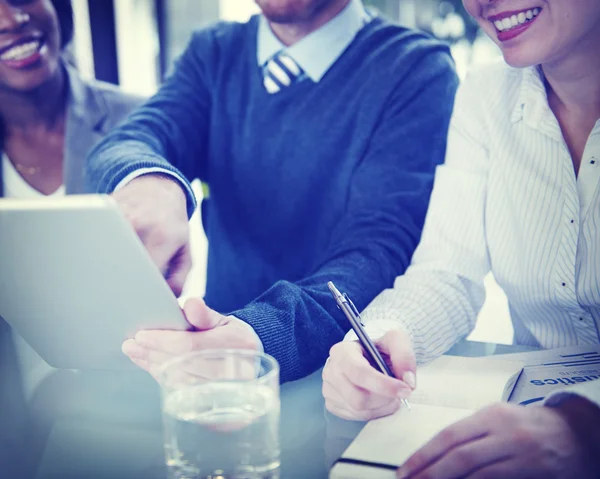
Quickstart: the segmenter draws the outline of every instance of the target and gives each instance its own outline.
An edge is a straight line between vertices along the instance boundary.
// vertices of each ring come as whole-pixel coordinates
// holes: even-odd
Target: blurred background
[[[193,31],[216,21],[223,20],[244,22],[259,10],[253,0],[72,0],[75,14],[75,35],[71,53],[75,62],[84,77],[97,79],[120,85],[125,90],[142,95],[150,95],[154,93],[178,56],[186,46]],[[461,0],[363,0],[368,8],[403,25],[423,30],[449,43],[459,76],[463,78],[470,65],[492,61],[501,55],[495,45],[479,31],[464,9]],[[511,343],[513,335],[506,298],[491,276],[486,279],[487,299],[471,339],[501,343]],[[184,292],[185,296],[202,295],[204,291],[207,243],[197,212],[192,221],[192,243],[194,255],[194,268]],[[203,192],[197,183],[194,187],[200,201]]]

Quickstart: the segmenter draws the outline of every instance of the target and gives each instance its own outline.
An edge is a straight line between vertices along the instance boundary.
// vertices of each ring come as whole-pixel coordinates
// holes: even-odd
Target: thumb
[[[207,306],[203,299],[199,298],[190,298],[185,303],[183,309],[184,314],[188,323],[198,330],[202,331],[214,329],[216,327],[220,325],[221,321],[226,318]]]
[[[413,391],[416,387],[416,359],[412,343],[408,334],[401,330],[392,330],[387,333],[379,340],[377,345],[379,350],[387,355],[390,359],[392,370],[397,378],[403,380]]]

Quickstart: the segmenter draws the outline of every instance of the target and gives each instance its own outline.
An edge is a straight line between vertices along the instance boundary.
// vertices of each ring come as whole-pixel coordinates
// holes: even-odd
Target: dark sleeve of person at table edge
[[[327,191],[328,202],[310,205],[313,196],[302,193],[301,203],[308,202],[315,214],[337,207],[340,213],[331,223],[315,225],[314,236],[327,232],[328,237],[302,276],[284,280],[285,271],[242,304],[234,303],[256,284],[244,284],[215,293],[214,268],[226,268],[221,278],[244,277],[244,271],[256,270],[257,265],[239,265],[254,252],[240,253],[247,243],[240,234],[221,238],[208,227],[209,257],[206,303],[224,314],[231,314],[249,323],[259,335],[266,351],[280,362],[282,382],[300,378],[323,366],[331,346],[342,339],[350,326],[332,299],[325,283],[332,281],[351,296],[360,311],[407,268],[420,237],[436,166],[444,161],[448,125],[458,82],[447,46],[427,36],[375,19],[365,27],[327,75],[333,75],[337,64],[347,63],[350,54],[355,67],[344,78],[344,91],[351,91],[347,105],[335,118],[347,124],[342,140],[359,145],[342,166],[328,164],[336,152],[319,157],[321,175],[331,175],[349,165],[353,169],[347,183]],[[155,97],[131,116],[128,122],[109,135],[88,157],[88,188],[107,194],[129,173],[142,167],[162,167],[183,174],[190,181],[198,177],[210,184],[212,202],[234,214],[244,204],[226,205],[228,198],[249,179],[248,172],[266,173],[259,168],[243,168],[245,174],[219,196],[220,186],[210,172],[223,165],[207,164],[217,141],[228,142],[220,151],[228,151],[235,140],[222,134],[234,116],[243,117],[246,112],[232,115],[246,100],[237,81],[245,76],[260,84],[256,54],[256,17],[247,24],[221,23],[196,33],[168,79]],[[238,258],[211,261],[211,249],[221,246],[229,241]],[[298,173],[279,176],[276,187],[297,190]],[[326,100],[340,94],[336,88],[323,92],[323,102],[312,99],[319,108],[327,108]],[[260,228],[267,224],[271,215],[262,212],[250,227]],[[286,208],[281,197],[263,202],[267,207]],[[280,128],[275,135],[303,128],[298,116],[292,128]],[[240,224],[248,220],[247,214],[221,221]],[[361,124],[362,117],[377,111],[370,124]],[[295,244],[288,253],[301,255],[302,245]],[[306,121],[318,122],[320,116],[317,110]],[[323,135],[331,134],[331,124],[323,125]],[[286,226],[268,224],[274,231]],[[216,155],[210,161],[227,161]],[[303,164],[301,156],[292,165]],[[217,209],[213,209],[208,216],[216,216]],[[315,89],[327,84],[323,79]],[[267,137],[267,132],[255,133]]]

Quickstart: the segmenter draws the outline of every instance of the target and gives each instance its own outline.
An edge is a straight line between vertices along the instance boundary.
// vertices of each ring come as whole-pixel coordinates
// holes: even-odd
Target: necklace
[[[21,173],[29,175],[33,175],[37,173],[41,170],[41,167],[37,166],[38,167],[33,167],[22,165],[18,163],[14,163],[15,169]]]

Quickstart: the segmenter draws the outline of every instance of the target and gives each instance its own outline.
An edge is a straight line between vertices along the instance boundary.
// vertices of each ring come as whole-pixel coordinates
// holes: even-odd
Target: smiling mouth
[[[489,19],[494,25],[498,32],[506,32],[532,21],[538,16],[542,9],[537,7],[535,8],[507,14],[501,14]]]
[[[15,45],[9,47],[3,50],[0,56],[0,61],[22,61],[38,53],[41,49],[44,42],[39,38],[37,39],[28,39]]]

